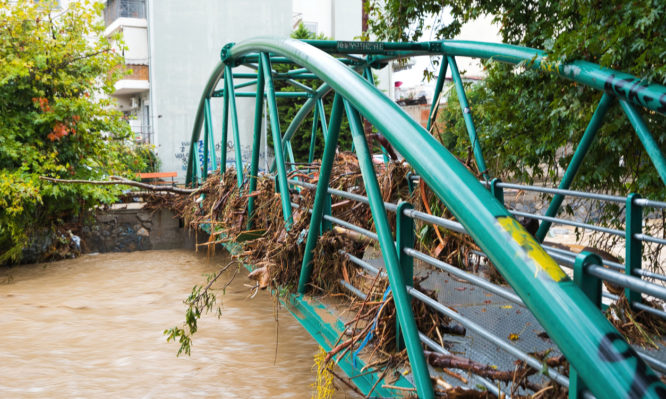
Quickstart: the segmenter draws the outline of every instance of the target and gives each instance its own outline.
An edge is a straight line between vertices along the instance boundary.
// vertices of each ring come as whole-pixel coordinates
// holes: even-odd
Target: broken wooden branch
[[[75,179],[62,179],[40,176],[39,178],[42,180],[60,184],[82,184],[105,185],[125,185],[137,187],[153,191],[162,191],[188,195],[198,192],[200,189],[191,189],[167,186],[152,185],[150,184],[139,182],[116,176],[110,176],[112,180],[108,181],[79,180]]]

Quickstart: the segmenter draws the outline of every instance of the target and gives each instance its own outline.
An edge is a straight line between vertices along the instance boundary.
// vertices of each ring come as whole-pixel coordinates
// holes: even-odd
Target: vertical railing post
[[[328,195],[328,187],[331,171],[335,156],[339,134],[342,111],[342,98],[336,94],[334,99],[328,139],[325,145],[324,153],[322,157],[319,178],[317,185],[308,234],[299,279],[298,292],[302,294],[305,293],[308,282],[309,283],[312,271],[312,266],[313,252],[320,233],[323,211],[325,203],[325,199]]]
[[[626,203],[625,250],[625,274],[631,276],[636,276],[636,270],[641,268],[642,260],[642,241],[634,237],[637,234],[641,234],[642,230],[642,207],[636,204],[636,200],[640,198],[640,194],[632,193],[627,198]],[[625,287],[625,294],[626,298],[630,304],[637,303],[641,303],[641,293]]]
[[[263,67],[262,70],[264,76],[268,109],[270,114],[271,132],[272,134],[277,172],[276,186],[279,186],[282,204],[283,215],[285,222],[285,228],[289,230],[293,222],[287,176],[282,148],[282,140],[280,130],[278,111],[275,95],[275,90],[272,77],[270,59],[267,53],[261,53],[260,56]]]
[[[404,248],[414,248],[415,240],[414,223],[413,219],[405,215],[404,211],[413,208],[410,202],[402,201],[398,204],[396,211],[396,249],[398,258],[405,283],[410,286],[413,286],[413,258],[404,253]],[[400,327],[400,323],[396,321],[396,346],[400,351],[404,346],[404,340],[401,333]]]
[[[264,96],[264,79],[262,73],[262,65],[261,60],[259,60],[257,73],[256,94],[255,104],[254,127],[252,149],[252,155],[250,167],[249,186],[249,194],[253,193],[256,188],[258,173],[258,169],[261,141],[261,133],[263,112]],[[254,212],[254,197],[250,196],[248,200],[248,216],[247,229],[251,229],[252,225],[252,219]]]
[[[402,331],[419,398],[433,398],[434,394],[428,368],[419,337],[418,330],[411,307],[411,299],[408,295],[405,281],[389,226],[381,193],[372,162],[372,156],[368,147],[358,112],[345,102],[346,113],[351,116],[350,127],[369,202],[384,262],[392,292],[398,320]]]
[[[584,251],[576,256],[574,266],[574,282],[592,302],[596,307],[601,308],[602,288],[600,279],[594,276],[589,275],[586,270],[589,265],[602,265],[602,260],[598,255]],[[570,366],[569,379],[569,399],[578,399],[583,398],[582,392],[586,387],[577,370],[572,366]]]
[[[228,95],[228,101],[231,114],[232,129],[234,141],[236,171],[237,177],[237,184],[240,189],[243,183],[242,152],[241,147],[239,129],[238,118],[233,78],[231,67],[228,64],[225,68],[225,78],[226,86],[225,95]]]
[[[579,143],[559,185],[558,188],[563,189],[568,189],[581,165],[595,137],[597,132],[601,126],[605,115],[613,102],[613,97],[604,93]],[[555,194],[544,216],[554,217],[557,213],[565,197],[560,194]],[[550,221],[542,221],[536,234],[535,237],[539,242],[543,242],[551,225]]]
[[[490,189],[491,193],[498,201],[504,205],[505,205],[504,198],[503,188],[497,185],[501,183],[501,179],[497,178],[495,178],[491,180],[490,185]]]
[[[466,96],[462,80],[454,57],[447,56],[448,65],[450,66],[453,80],[455,85],[464,120],[472,147],[475,159],[480,172],[486,180],[489,178],[477,132],[476,131],[472,116],[471,109]]]

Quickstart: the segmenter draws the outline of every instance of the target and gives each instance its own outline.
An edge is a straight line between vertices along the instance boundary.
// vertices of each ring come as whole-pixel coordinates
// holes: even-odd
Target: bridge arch
[[[290,224],[291,206],[284,157],[290,137],[282,137],[278,124],[271,64],[275,62],[289,62],[302,66],[301,76],[312,75],[324,83],[317,91],[307,94],[311,98],[320,98],[330,90],[336,93],[324,152],[299,284],[299,292],[303,295],[310,271],[309,257],[316,242],[342,115],[347,114],[397,310],[417,388],[420,397],[433,397],[432,388],[427,367],[411,311],[408,284],[400,270],[400,262],[388,223],[360,120],[361,115],[378,129],[442,201],[498,269],[545,329],[579,374],[587,387],[598,397],[624,397],[638,387],[648,396],[657,397],[666,393],[666,388],[635,352],[620,339],[615,329],[581,290],[492,194],[430,134],[366,79],[327,53],[352,53],[369,54],[366,59],[348,58],[351,65],[360,68],[380,64],[395,58],[423,54],[443,54],[449,67],[455,68],[455,56],[490,58],[554,73],[605,92],[599,107],[602,115],[614,98],[618,100],[630,119],[663,180],[666,181],[666,160],[634,107],[640,106],[666,115],[666,88],[653,84],[644,84],[632,76],[612,71],[581,61],[560,65],[549,61],[541,51],[513,46],[468,42],[390,43],[363,43],[304,41],[266,37],[252,39],[226,46],[221,53],[222,60],[214,70],[202,94],[194,124],[187,178],[188,183],[198,183],[198,170],[208,171],[208,154],[204,155],[204,165],[198,165],[195,145],[204,126],[207,139],[211,142],[209,100],[215,95],[218,82],[224,81],[225,112],[235,113],[232,68],[238,65],[250,65],[257,68],[254,146],[250,167],[249,192],[254,191],[253,178],[257,173],[258,141],[264,95],[267,101],[274,144],[277,174],[286,224]],[[237,152],[237,169],[242,172],[237,127],[233,127]],[[482,148],[474,146],[475,156],[483,165]],[[468,129],[471,139],[476,133],[472,124]],[[246,183],[239,171],[239,187]]]

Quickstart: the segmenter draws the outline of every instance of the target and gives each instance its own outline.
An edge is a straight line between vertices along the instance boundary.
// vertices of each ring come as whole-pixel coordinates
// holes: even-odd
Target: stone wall
[[[168,210],[161,210],[153,212],[143,210],[143,203],[135,203],[131,204],[116,204],[109,209],[99,212],[96,216],[95,223],[90,226],[85,226],[82,231],[82,252],[125,252],[156,249],[194,248],[194,237],[190,237],[186,229],[181,227],[178,219]]]

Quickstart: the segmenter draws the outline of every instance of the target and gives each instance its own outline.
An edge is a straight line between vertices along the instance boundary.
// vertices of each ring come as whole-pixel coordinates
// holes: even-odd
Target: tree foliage
[[[370,30],[381,40],[418,40],[426,28],[433,28],[438,38],[451,38],[460,32],[461,25],[485,14],[493,15],[505,43],[544,49],[551,59],[563,62],[582,59],[657,83],[666,84],[666,2],[655,0],[621,1],[560,1],[534,0],[518,3],[506,0],[388,0],[384,1],[368,0],[365,5],[370,15]],[[535,179],[557,180],[568,164],[602,93],[555,76],[528,69],[486,62],[487,78],[480,84],[469,87],[467,91],[482,147],[493,175],[531,182]],[[575,187],[622,193],[635,192],[662,199],[666,191],[630,124],[616,104],[609,113],[575,181]],[[441,133],[442,141],[461,157],[466,157],[469,144],[456,94],[452,91],[447,105],[440,114],[446,125],[446,131]],[[666,117],[642,110],[643,117],[663,150],[666,146]],[[427,16],[449,12],[453,22],[433,27],[424,26]]]
[[[113,84],[124,72],[120,66],[123,60],[113,49],[113,41],[119,37],[105,38],[102,34],[104,27],[101,23],[102,2],[72,2],[67,9],[43,2],[0,0],[0,154],[0,263],[20,260],[22,252],[32,234],[39,229],[53,230],[71,215],[78,215],[97,204],[114,200],[118,189],[87,185],[60,186],[38,180],[40,175],[55,177],[98,180],[112,174],[126,174],[129,166],[142,167],[125,144],[131,137],[129,126],[115,110],[108,96],[113,90]]]

